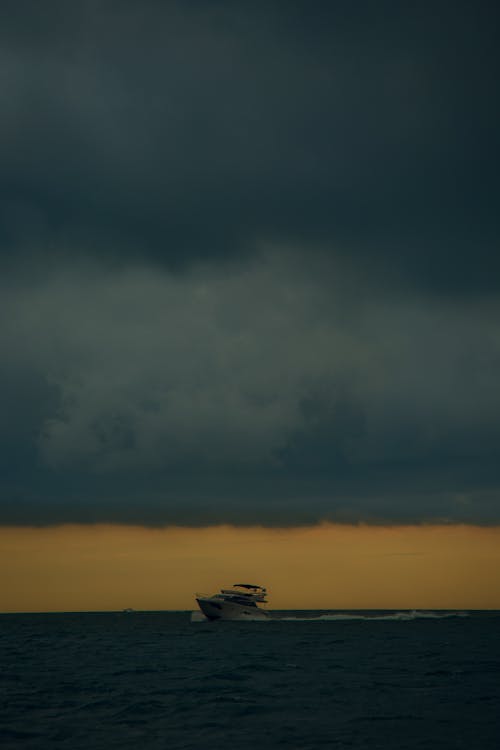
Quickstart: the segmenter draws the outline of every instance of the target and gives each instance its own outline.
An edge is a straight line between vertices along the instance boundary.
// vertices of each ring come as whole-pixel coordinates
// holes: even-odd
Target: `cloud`
[[[304,3],[289,3],[285,14],[279,4],[197,3],[86,3],[77,9],[58,2],[42,9],[30,2],[14,4],[3,25],[0,144],[0,208],[4,222],[4,251],[39,255],[41,246],[58,257],[78,253],[117,260],[149,258],[173,268],[200,259],[239,257],[263,240],[335,248],[411,285],[459,294],[495,292],[499,275],[496,236],[494,107],[497,100],[495,27],[488,4],[478,3],[458,14],[454,3],[442,5],[445,33],[433,14],[392,3],[379,3],[375,14],[368,4],[352,9],[326,3],[313,15]],[[27,27],[26,16],[38,20]]]
[[[0,395],[2,402],[0,520],[9,523],[111,520],[145,523],[312,523],[321,519],[377,522],[447,520],[498,523],[499,375],[498,298],[499,266],[496,194],[497,27],[493,4],[477,3],[458,12],[455,3],[442,3],[440,13],[388,1],[352,6],[319,2],[314,15],[304,2],[267,3],[86,2],[78,5],[10,0],[0,32],[0,103],[0,285],[2,309]]]
[[[382,520],[468,518],[491,521],[500,510],[490,498],[497,481],[494,460],[500,441],[498,377],[500,366],[499,308],[497,304],[458,306],[431,298],[385,298],[364,271],[330,255],[309,257],[298,249],[265,248],[243,262],[192,266],[189,271],[174,273],[143,265],[110,270],[94,264],[66,269],[3,291],[5,325],[1,345],[14,370],[46,384],[45,411],[38,411],[37,460],[48,490],[58,477],[72,477],[88,493],[99,495],[99,511],[75,489],[76,505],[60,508],[61,521],[89,513],[115,520],[131,516],[154,522],[265,521],[283,524],[325,518]],[[479,490],[484,498],[476,508]]]

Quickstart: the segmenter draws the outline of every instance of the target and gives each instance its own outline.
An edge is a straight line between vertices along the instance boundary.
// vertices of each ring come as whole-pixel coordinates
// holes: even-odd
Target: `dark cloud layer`
[[[345,252],[363,257],[376,251],[378,264],[399,270],[412,283],[432,284],[441,290],[491,287],[496,266],[496,120],[498,100],[495,8],[491,3],[439,3],[410,9],[398,3],[317,3],[314,12],[306,3],[187,3],[85,2],[80,4],[15,2],[2,23],[2,182],[7,242],[30,245],[37,254],[42,243],[64,254],[86,253],[148,256],[172,264],[184,263],[189,257],[237,256],[260,237],[327,244],[339,239]]]
[[[1,376],[1,522],[35,524],[77,521],[207,524],[219,522],[285,524],[310,523],[323,519],[376,522],[500,522],[500,329],[498,229],[497,16],[493,3],[437,3],[409,8],[400,3],[228,3],[110,2],[4,3],[0,37],[0,124]]]

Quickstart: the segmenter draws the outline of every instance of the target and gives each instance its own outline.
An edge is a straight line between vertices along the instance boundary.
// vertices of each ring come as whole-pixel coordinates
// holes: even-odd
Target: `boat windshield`
[[[265,588],[261,586],[257,585],[241,583],[237,583],[239,584],[233,584],[234,587],[247,589],[259,591],[265,591]]]

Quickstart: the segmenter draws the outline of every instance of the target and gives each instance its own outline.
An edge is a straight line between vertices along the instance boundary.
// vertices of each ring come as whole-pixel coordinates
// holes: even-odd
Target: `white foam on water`
[[[239,617],[229,618],[221,618],[221,621],[237,621],[241,622],[245,621],[256,622],[266,622],[272,620],[272,615],[262,615],[257,616],[243,615]],[[191,622],[215,622],[218,620],[211,620],[204,615],[201,611],[192,611],[190,619]]]
[[[193,622],[208,622],[208,618],[205,617],[201,611],[195,610],[197,611],[192,611],[191,614],[190,621]]]
[[[452,617],[464,617],[468,616],[468,612],[438,612],[413,610],[381,615],[343,614],[326,614],[309,617],[306,616],[302,617],[294,616],[274,618],[287,621],[305,621],[309,622],[314,621],[366,621],[370,622],[375,621],[412,621],[418,619],[440,619]]]
[[[233,621],[269,622],[287,621],[298,622],[333,621],[413,621],[419,619],[440,619],[454,617],[466,617],[470,614],[464,611],[456,612],[440,612],[420,610],[412,610],[378,615],[352,614],[325,614],[314,616],[298,616],[294,615],[286,616],[277,616],[269,612],[269,616],[265,617],[260,616],[258,617],[244,616]],[[193,611],[191,614],[191,622],[211,622],[199,611]]]

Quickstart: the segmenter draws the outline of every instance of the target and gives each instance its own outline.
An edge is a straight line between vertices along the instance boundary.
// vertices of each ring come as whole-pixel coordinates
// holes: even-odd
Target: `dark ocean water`
[[[29,614],[0,616],[0,746],[5,749],[86,748],[193,749],[202,748],[296,748],[437,749],[498,750],[500,746],[500,613],[472,613],[468,616],[373,619],[285,619],[267,622],[191,622],[190,613],[135,613]],[[288,617],[303,617],[303,613],[288,613]]]

